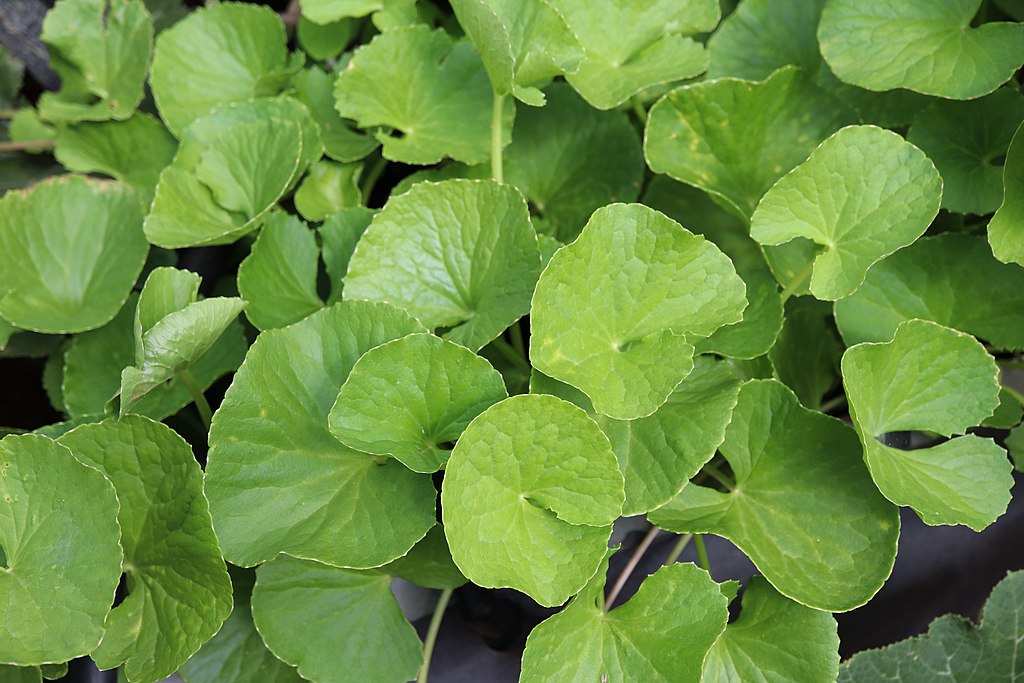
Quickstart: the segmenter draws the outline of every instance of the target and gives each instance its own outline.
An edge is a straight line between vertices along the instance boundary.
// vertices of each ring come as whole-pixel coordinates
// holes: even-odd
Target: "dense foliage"
[[[440,613],[457,587],[514,588],[545,607],[566,606],[532,631],[523,656],[521,681],[918,681],[945,667],[952,681],[1016,680],[1023,651],[1021,574],[1001,583],[980,627],[946,618],[922,638],[840,662],[835,613],[865,605],[886,582],[896,558],[902,506],[929,524],[985,529],[1006,511],[1023,448],[1022,395],[1005,377],[1024,362],[1024,101],[1017,79],[1024,60],[1024,4],[1016,0],[665,0],[303,0],[298,18],[260,6],[222,1],[187,13],[175,0],[58,0],[42,28],[61,87],[30,104],[21,91],[21,65],[0,51],[0,98],[7,140],[0,142],[0,349],[48,356],[43,382],[63,421],[27,433],[10,427],[0,444],[0,670],[4,681],[60,676],[63,662],[85,655],[133,683],[153,683],[179,670],[189,683],[425,681]],[[620,607],[605,586],[615,521],[637,515],[699,547],[702,567],[672,559]],[[760,573],[745,586],[711,579],[702,535],[724,536],[748,556]],[[395,576],[443,593],[424,645],[390,592]],[[206,281],[189,267],[196,253],[214,254]],[[914,432],[915,450],[894,447],[899,432]]]

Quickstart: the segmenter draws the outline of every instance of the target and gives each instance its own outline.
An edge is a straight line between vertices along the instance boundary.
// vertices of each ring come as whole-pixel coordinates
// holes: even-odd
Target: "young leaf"
[[[329,415],[330,432],[348,447],[367,453],[392,456],[415,472],[430,473],[443,468],[451,452],[443,444],[456,441],[469,423],[487,408],[507,397],[502,377],[487,361],[461,346],[428,334],[410,335],[370,350],[354,365]]]
[[[1011,140],[1024,118],[1024,95],[1007,87],[977,100],[962,102],[941,100],[930,106],[916,118],[907,135],[907,140],[920,148],[935,164],[943,180],[942,208],[956,212],[982,215],[994,212],[1002,201],[1002,164],[997,160],[1005,157]]]
[[[861,285],[871,264],[920,238],[938,212],[942,194],[942,180],[931,161],[918,149],[894,133],[872,126],[850,126],[835,133],[818,147],[807,160],[778,181],[762,199],[751,218],[751,236],[762,245],[782,245],[798,239],[797,249],[805,255],[807,239],[819,245],[812,260],[794,274],[787,268],[776,268],[777,275],[789,292],[800,286],[810,273],[809,291],[820,300],[836,300],[850,295]]]
[[[709,652],[704,664],[702,683],[726,683],[763,680],[770,671],[770,680],[779,683],[832,683],[837,679],[839,668],[839,638],[835,619],[830,614],[803,606],[781,595],[764,578],[755,576],[750,579],[742,599],[742,610],[738,618],[729,624]]]
[[[510,587],[522,591],[544,606],[557,606],[583,588],[604,559],[612,523],[620,515],[624,498],[622,478],[609,442],[595,423],[581,409],[551,396],[533,395],[511,397],[489,408],[469,425],[456,445],[447,466],[441,497],[444,526],[454,562],[468,579],[483,587]]]
[[[375,457],[346,448],[329,433],[327,417],[354,363],[365,352],[381,344],[424,329],[415,319],[387,304],[353,301],[328,307],[287,328],[262,332],[250,349],[212,422],[206,484],[215,527],[226,559],[239,566],[251,566],[271,559],[282,552],[340,566],[363,568],[380,566],[406,553],[434,525],[436,495],[430,477],[414,473],[396,461],[379,464]]]
[[[1003,183],[1004,191],[1002,203],[988,224],[988,238],[993,254],[1002,262],[1024,265],[1024,207],[1024,131],[1023,122],[1015,134],[1007,152],[1003,173]]]
[[[60,0],[47,15],[43,25],[41,39],[49,46],[53,68],[61,77],[61,91],[47,92],[39,98],[40,117],[53,121],[128,119],[142,100],[153,40],[154,29],[152,20],[142,0]]]
[[[111,320],[125,301],[142,268],[148,249],[142,230],[142,207],[132,189],[118,182],[93,180],[78,176],[62,176],[41,182],[28,190],[8,192],[0,201],[0,316],[19,328],[51,333],[78,332],[99,327]]]
[[[586,100],[599,109],[610,109],[617,106],[645,88],[696,76],[706,71],[708,60],[704,47],[688,36],[712,30],[717,24],[721,15],[718,3],[713,0],[660,0],[645,4],[606,1],[596,3],[585,0],[552,0],[552,4],[561,12],[584,48],[586,57],[576,71],[567,75],[567,80]]]
[[[112,485],[100,472],[77,461],[68,449],[47,438],[29,434],[4,437],[0,442],[0,563],[0,620],[0,661],[24,666],[66,661],[92,652],[103,636],[103,622],[112,602],[121,572],[120,532],[117,521],[119,505]]]
[[[319,222],[342,209],[361,205],[363,199],[358,182],[363,169],[363,164],[342,164],[324,158],[313,165],[294,194],[293,199],[296,209],[306,220]]]
[[[727,601],[720,588],[706,572],[689,563],[663,567],[646,579],[637,592],[626,604],[605,612],[603,595],[607,563],[606,558],[589,584],[564,610],[538,625],[529,636],[524,653],[520,681],[527,683],[554,681],[643,681],[647,683],[698,683],[701,679],[701,666],[712,645],[725,628],[728,616]]]
[[[471,44],[463,41],[456,42],[446,32],[419,25],[384,32],[356,51],[348,67],[339,74],[335,89],[336,107],[341,116],[356,120],[362,128],[385,127],[375,133],[385,158],[409,164],[430,165],[449,157],[467,163],[479,163],[489,159],[493,97],[486,71]],[[502,140],[508,142],[514,108],[508,107],[502,123]]]
[[[382,683],[404,683],[414,678],[422,662],[422,647],[418,635],[403,615],[391,590],[391,576],[377,571],[356,571],[336,568],[315,562],[281,556],[257,569],[257,580],[252,595],[253,619],[268,648],[284,661],[296,666],[302,677],[324,683],[345,683],[349,681],[372,681]]]
[[[810,78],[799,69],[787,67],[776,71],[764,81],[754,82],[732,79],[719,79],[677,88],[658,101],[649,111],[645,135],[645,155],[652,170],[709,192],[744,220],[748,220],[763,195],[780,177],[805,160],[820,142],[842,126],[857,121],[856,114],[831,95],[813,84]]]
[[[928,321],[914,319],[900,324],[892,341],[884,344],[860,344],[848,349],[842,359],[842,372],[852,418],[863,444],[865,460],[880,491],[895,504],[913,508],[927,525],[962,524],[981,532],[1006,510],[1013,481],[1005,451],[990,440],[971,435],[957,437],[931,448],[905,451],[885,445],[881,437],[888,432],[918,430],[946,435],[959,434],[990,416],[998,405],[999,382],[995,361],[973,337]]]
[[[113,484],[121,507],[118,518],[128,580],[128,596],[107,615],[103,642],[90,656],[104,669],[122,666],[128,682],[156,682],[170,675],[219,630],[231,610],[231,585],[212,526],[208,503],[203,492],[203,473],[188,444],[167,426],[136,415],[75,428],[58,439],[79,461],[104,473]]]
[[[1002,264],[994,258],[983,238],[967,235],[943,234],[921,239],[872,267],[860,289],[849,297],[835,303],[835,319],[847,345],[869,342],[883,342],[891,339],[900,323],[916,318],[932,321],[973,335],[990,343],[998,349],[1024,349],[1024,271],[1014,265]]]
[[[540,254],[524,200],[515,188],[488,181],[453,180],[440,183],[420,183],[404,194],[392,197],[367,229],[350,261],[344,292],[345,299],[383,300],[401,307],[431,328],[446,327],[443,337],[477,351],[527,312],[540,270]]]
[[[945,615],[932,622],[926,634],[905,640],[881,649],[869,650],[857,654],[843,665],[839,680],[843,683],[873,683],[880,680],[904,683],[942,679],[955,683],[985,683],[991,681],[1015,681],[1020,679],[1019,663],[1024,655],[1024,633],[1021,628],[1024,618],[1024,572],[1010,572],[994,589],[986,603],[979,626],[957,615]]]
[[[882,91],[900,88],[951,99],[973,99],[989,93],[1008,80],[1024,62],[1024,24],[990,23],[975,27],[970,25],[983,0],[902,0],[898,3],[881,0],[829,0],[822,14],[818,34],[822,55],[840,80],[871,90]]]
[[[318,125],[327,156],[341,162],[353,162],[364,158],[380,145],[373,136],[356,131],[351,123],[341,118],[334,107],[333,78],[314,64],[295,75],[291,82],[294,91],[293,96],[305,105]]]
[[[800,406],[796,396],[777,380],[758,380],[744,384],[720,449],[735,475],[735,487],[725,492],[689,483],[677,498],[648,516],[653,524],[674,532],[714,533],[729,539],[748,555],[767,580],[782,594],[808,607],[830,611],[846,611],[863,605],[879,590],[893,567],[899,530],[899,512],[879,494],[864,465],[855,432],[840,421]]]
[[[288,56],[284,26],[275,13],[269,8],[233,2],[224,2],[197,10],[158,37],[154,54],[150,84],[161,116],[171,132],[180,137],[192,122],[214,111],[219,105],[275,95],[281,91],[291,78],[303,65],[304,59],[300,52]]]
[[[537,370],[579,388],[593,400],[597,412],[620,419],[631,419],[652,414],[693,369],[693,348],[688,335],[708,336],[721,326],[742,319],[745,287],[728,258],[702,237],[697,237],[666,216],[639,204],[614,204],[595,211],[577,241],[555,253],[539,280],[531,311],[531,359]]]

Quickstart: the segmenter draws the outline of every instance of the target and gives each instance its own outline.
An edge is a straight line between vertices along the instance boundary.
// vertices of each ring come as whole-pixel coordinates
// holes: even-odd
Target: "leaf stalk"
[[[424,660],[417,679],[417,683],[427,683],[430,664],[434,647],[443,617],[453,592],[453,589],[449,588],[442,591],[430,623],[424,643]]]
[[[186,367],[178,371],[178,377],[187,388],[194,402],[207,433],[209,433],[212,421],[212,410],[200,386],[191,373]]]
[[[608,612],[612,607],[619,594],[641,559],[661,529],[655,526],[651,526],[635,550],[620,574],[617,578],[605,601],[604,612]]]
[[[495,93],[493,101],[493,105],[491,129],[491,157],[492,179],[499,183],[503,183],[503,162],[502,155],[503,149],[502,130],[504,101],[506,96]]]

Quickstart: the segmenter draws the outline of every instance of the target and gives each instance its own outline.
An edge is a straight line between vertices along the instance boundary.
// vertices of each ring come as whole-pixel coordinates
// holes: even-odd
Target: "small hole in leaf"
[[[129,593],[128,578],[126,573],[122,573],[119,583],[115,592],[114,602],[111,608],[115,608],[118,606],[125,600]]]
[[[445,441],[437,444],[437,448],[444,451],[450,451],[454,449],[455,445],[455,441]]]
[[[1001,154],[986,160],[986,164],[994,166],[1005,166],[1006,160],[1006,154]]]
[[[911,436],[912,432],[906,431],[901,431],[897,432],[891,432],[883,434],[877,437],[877,440],[884,445],[893,448],[901,450],[911,450]]]
[[[389,135],[394,139],[400,139],[404,138],[407,134],[403,131],[398,129],[393,129]]]

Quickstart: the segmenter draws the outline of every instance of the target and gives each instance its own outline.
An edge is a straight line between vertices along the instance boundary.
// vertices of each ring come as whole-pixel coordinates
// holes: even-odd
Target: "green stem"
[[[525,358],[529,357],[525,347],[524,340],[519,321],[518,321],[509,328],[511,341],[512,346],[518,354]]]
[[[701,471],[705,473],[728,490],[731,491],[735,489],[735,483],[728,478],[728,477],[709,462],[704,465]]]
[[[372,191],[387,165],[389,161],[382,156],[376,160],[366,173],[361,185],[360,190],[364,204],[367,202]]]
[[[814,261],[812,260],[799,272],[793,278],[790,283],[786,285],[781,294],[781,300],[784,303],[799,289],[812,273],[813,269]]]
[[[661,530],[655,526],[651,526],[629,559],[606,598],[604,606],[604,612],[610,610],[626,582],[657,535]]]
[[[847,399],[845,394],[841,394],[832,399],[821,404],[819,408],[819,412],[826,413],[847,403]]]
[[[503,161],[502,157],[503,145],[502,135],[503,115],[505,96],[496,94],[495,93],[493,101],[493,108],[491,128],[491,155],[492,179],[499,183],[503,183]]]
[[[637,96],[634,95],[630,100],[634,112],[637,116],[641,124],[645,124],[647,119],[647,112],[642,103]]]
[[[177,374],[190,393],[208,434],[212,420],[212,411],[208,402],[201,388],[191,373],[188,369],[180,369]]]
[[[433,650],[444,614],[454,589],[448,588],[443,591],[440,596],[429,626],[424,645],[423,655],[424,657],[422,666],[417,679],[417,683],[426,683],[428,679],[429,668]]]
[[[523,355],[519,353],[510,345],[502,339],[498,338],[491,342],[495,349],[501,353],[505,358],[514,364],[526,370],[529,370],[529,366]]]
[[[30,140],[28,141],[8,141],[0,142],[0,152],[12,151],[39,150],[52,148],[55,144],[55,140]]]
[[[670,566],[676,563],[678,559],[693,538],[693,534],[683,534],[680,538],[665,561],[663,566]]]
[[[698,565],[710,574],[710,564],[706,547],[702,533],[694,535],[694,540],[698,556]]]

